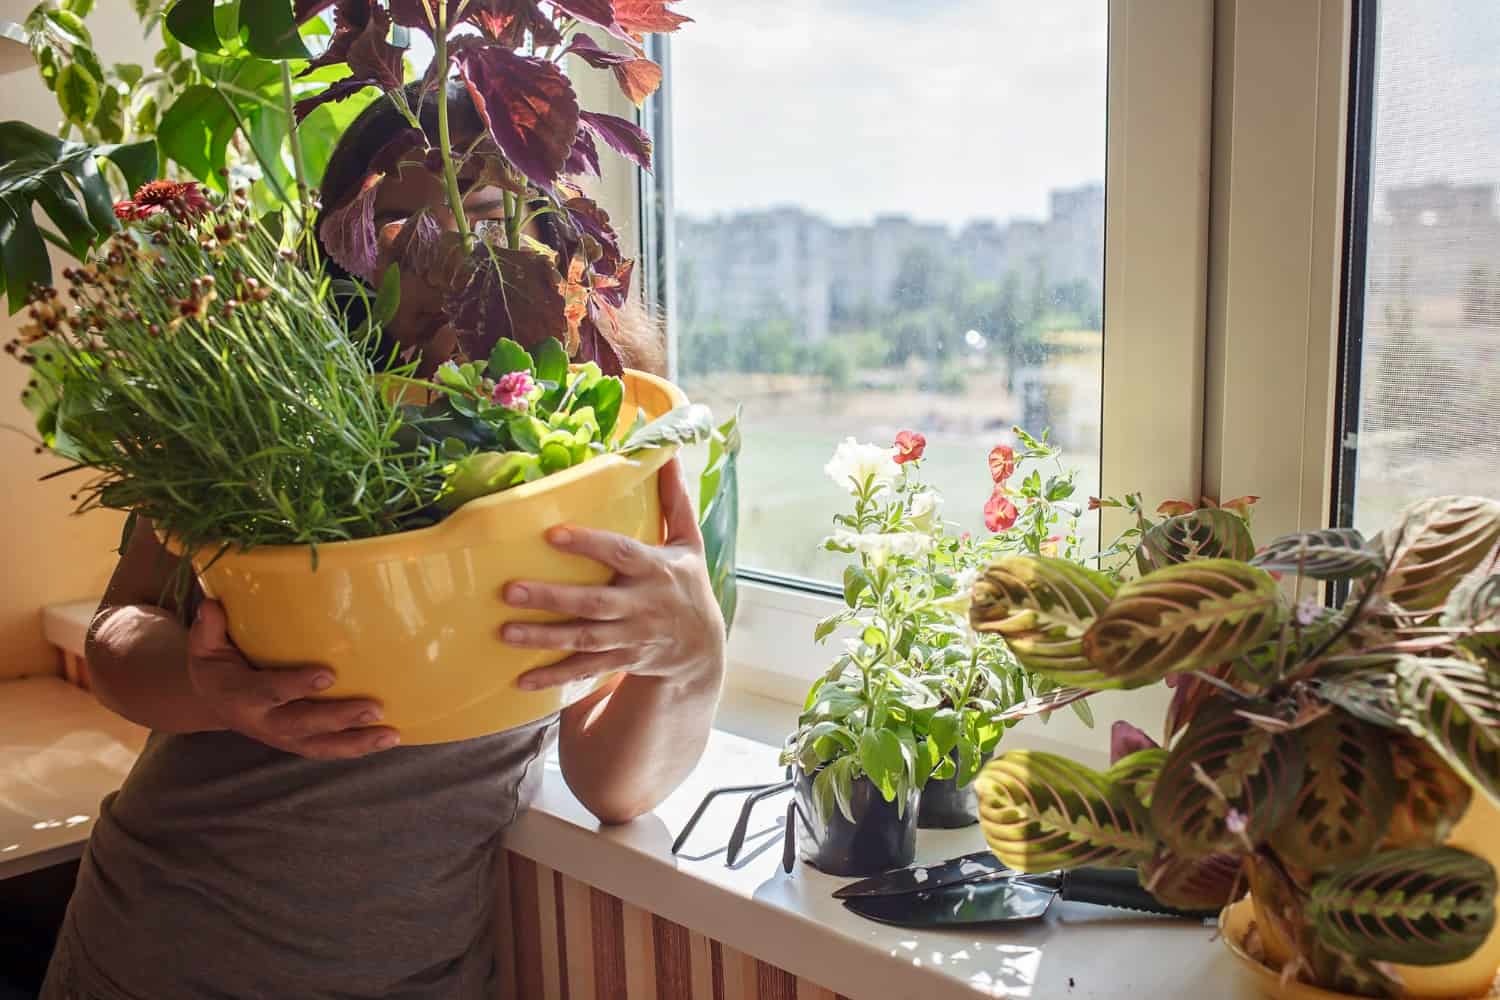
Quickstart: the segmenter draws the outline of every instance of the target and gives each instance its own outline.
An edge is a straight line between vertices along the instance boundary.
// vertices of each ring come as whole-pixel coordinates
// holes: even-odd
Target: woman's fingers
[[[528,582],[510,584],[505,589],[503,596],[505,601],[514,607],[550,611],[577,618],[599,621],[612,621],[627,618],[638,612],[635,604],[621,588],[580,586]]]
[[[371,726],[380,721],[384,714],[379,703],[369,699],[354,699],[334,701],[317,701],[304,699],[280,706],[267,714],[266,724],[288,740],[302,740],[361,727]]]
[[[598,652],[643,646],[651,639],[638,624],[586,622],[575,622],[562,624],[508,624],[502,629],[501,638],[510,645],[527,648],[584,652]]]
[[[535,669],[520,676],[517,680],[517,686],[526,690],[537,690],[561,686],[571,683],[590,680],[606,674],[627,669],[636,657],[628,650],[612,650],[607,652],[578,653],[550,666]]]
[[[627,536],[569,525],[552,528],[547,534],[547,539],[554,547],[562,551],[591,559],[615,570],[625,577],[639,577],[647,574],[659,565],[660,556],[650,548]]]
[[[294,752],[306,757],[326,760],[355,758],[393,748],[400,742],[395,730],[383,727],[360,728],[308,738],[296,745]]]

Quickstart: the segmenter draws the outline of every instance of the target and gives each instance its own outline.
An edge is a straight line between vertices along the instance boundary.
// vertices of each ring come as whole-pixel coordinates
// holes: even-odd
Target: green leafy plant
[[[1247,886],[1294,953],[1284,972],[1332,988],[1380,996],[1400,992],[1387,964],[1436,965],[1464,958],[1484,941],[1495,923],[1496,876],[1488,860],[1443,844],[1473,795],[1500,802],[1500,657],[1492,640],[1500,623],[1500,501],[1449,496],[1412,505],[1373,542],[1347,529],[1285,536],[1256,551],[1238,518],[1228,520],[1219,506],[1170,513],[1163,522],[1138,524],[1140,578],[1114,590],[1058,561],[1026,556],[997,562],[978,585],[971,609],[975,628],[1002,636],[1028,665],[1083,691],[1167,682],[1176,684],[1162,746],[1126,723],[1117,724],[1113,768],[1101,773],[1047,754],[1001,754],[977,782],[987,839],[1002,861],[1026,871],[1096,862],[1137,864],[1145,886],[1173,905],[1225,905]],[[1342,607],[1329,608],[1301,592],[1326,581],[1348,581],[1353,592]]]
[[[735,415],[715,429],[709,441],[708,460],[699,480],[699,519],[710,577],[727,629],[732,628],[738,601],[736,561],[739,514],[738,465],[743,442],[740,428],[741,412],[737,410]]]
[[[842,580],[846,607],[818,624],[814,635],[820,642],[842,632],[845,650],[813,688],[784,758],[814,775],[815,802],[848,810],[852,781],[867,776],[888,800],[904,804],[909,793],[936,778],[968,786],[1010,725],[1031,709],[1006,717],[1006,710],[1030,704],[1059,685],[1032,676],[998,636],[972,630],[967,622],[970,582],[982,566],[1006,552],[1077,551],[1076,508],[1071,505],[1073,473],[1058,466],[1055,448],[1017,429],[1021,452],[999,445],[988,458],[993,488],[985,516],[993,532],[982,539],[956,532],[940,517],[941,497],[920,476],[926,439],[906,430],[891,448],[848,441],[841,445],[824,471],[853,498],[853,511],[835,517],[835,530],[824,547],[854,557]],[[1041,469],[1056,470],[1044,479]]]

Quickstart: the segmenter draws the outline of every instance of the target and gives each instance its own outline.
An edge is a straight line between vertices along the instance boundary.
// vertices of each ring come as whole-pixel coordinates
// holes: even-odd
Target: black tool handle
[[[1139,884],[1138,875],[1135,869],[1086,868],[1062,872],[1059,893],[1061,899],[1161,915],[1199,919],[1214,916],[1217,911],[1186,911],[1162,904]]]

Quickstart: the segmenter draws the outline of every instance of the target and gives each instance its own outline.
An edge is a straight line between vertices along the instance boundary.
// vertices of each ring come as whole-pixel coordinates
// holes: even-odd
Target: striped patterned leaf
[[[1170,518],[1148,529],[1143,535],[1137,553],[1137,563],[1143,575],[1164,567],[1194,560],[1227,558],[1242,561],[1248,560],[1254,555],[1254,544],[1245,521],[1231,511],[1220,508],[1204,508]]]
[[[1258,846],[1289,818],[1306,772],[1299,732],[1271,733],[1237,714],[1235,705],[1222,698],[1204,706],[1172,750],[1156,782],[1150,809],[1151,823],[1163,842],[1180,857],[1201,858],[1216,853],[1244,853],[1247,841]],[[1269,706],[1245,706],[1258,714],[1273,714]]]
[[[1500,803],[1500,673],[1470,659],[1405,656],[1396,664],[1403,710],[1403,723],[1412,731],[1424,737],[1430,746],[1465,779]]]
[[[1396,785],[1394,813],[1383,846],[1387,848],[1439,846],[1447,840],[1453,828],[1468,810],[1473,794],[1473,788],[1422,740],[1407,733],[1385,733]]]
[[[1354,529],[1339,528],[1285,535],[1274,540],[1250,560],[1252,564],[1268,571],[1297,574],[1308,578],[1322,580],[1346,580],[1363,576],[1382,568],[1385,557],[1380,550],[1368,544],[1362,535]]]
[[[1019,662],[1030,670],[1062,685],[1097,689],[1120,686],[1111,677],[1091,667],[1083,651],[1083,637],[1093,620],[1106,608],[1114,594],[1114,584],[1102,574],[1069,561],[1049,557],[1013,556],[995,561],[975,584],[971,606],[971,623],[978,632],[1000,634]]]
[[[1197,859],[1186,859],[1165,851],[1159,851],[1154,857],[1140,866],[1140,882],[1159,902],[1185,910],[1195,910],[1220,908],[1232,902],[1241,891],[1243,858],[1232,854],[1220,853]]]
[[[1495,924],[1496,872],[1486,860],[1458,849],[1443,847],[1385,851],[1341,867],[1312,883],[1306,912],[1319,939],[1330,947],[1364,960],[1428,966],[1452,963],[1470,956],[1486,938]]]
[[[1380,586],[1381,594],[1407,611],[1427,611],[1442,607],[1451,589],[1490,554],[1500,539],[1500,501],[1476,497],[1442,497],[1416,503],[1406,508],[1396,525],[1382,534],[1378,540],[1386,555],[1388,571]]]
[[[1133,752],[1123,757],[1111,766],[1104,774],[1106,780],[1127,790],[1145,807],[1149,809],[1154,786],[1168,757],[1168,751],[1160,747],[1152,747]]]
[[[1306,762],[1306,773],[1289,819],[1274,831],[1270,843],[1281,856],[1304,868],[1320,872],[1365,856],[1377,846],[1389,827],[1394,803],[1395,778],[1386,742],[1390,734],[1343,712],[1333,712],[1300,731]]]
[[[985,767],[975,782],[981,825],[987,842],[1000,861],[1021,872],[1041,872],[1085,866],[1128,867],[1151,855],[1156,847],[1146,811],[1131,793],[1099,773],[1060,756],[1034,751],[1013,751],[998,756]]]
[[[1255,647],[1274,633],[1280,614],[1279,592],[1276,583],[1266,572],[1239,561],[1212,559],[1165,567],[1123,586],[1084,635],[1083,646],[1089,664],[1119,687],[1134,688],[1155,682],[1170,673],[1208,668],[1232,660]]]

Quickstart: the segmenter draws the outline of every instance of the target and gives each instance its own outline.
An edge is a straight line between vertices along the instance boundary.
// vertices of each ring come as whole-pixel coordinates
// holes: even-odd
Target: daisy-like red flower
[[[212,207],[197,182],[149,181],[136,190],[133,198],[116,203],[113,212],[121,221],[141,221],[165,212],[178,221],[185,221],[198,218],[209,211]]]
[[[1019,512],[1015,505],[1004,493],[1002,489],[997,487],[985,505],[984,510],[984,519],[987,529],[995,533],[1007,530],[1013,526],[1019,517]]]
[[[998,445],[990,451],[988,458],[988,463],[993,482],[998,486],[1003,486],[1015,470],[1015,459],[1013,449],[1005,445]]]
[[[903,430],[896,435],[893,457],[896,464],[903,464],[921,459],[924,453],[927,442],[924,436],[920,433],[908,430]]]

